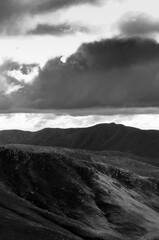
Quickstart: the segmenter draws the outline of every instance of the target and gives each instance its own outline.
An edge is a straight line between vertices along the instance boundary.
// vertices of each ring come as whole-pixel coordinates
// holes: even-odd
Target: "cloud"
[[[10,88],[11,86],[9,86],[9,88],[11,89],[15,89],[15,90],[20,88],[25,84],[30,84],[37,75],[38,77],[39,69],[39,65],[37,64],[21,64],[17,62],[15,62],[11,60],[6,60],[0,67],[1,76],[0,81],[1,84],[2,80],[3,79],[4,79],[3,82],[5,82],[5,86],[8,85],[13,84],[11,85],[15,87],[13,88]],[[9,90],[9,92],[11,92],[13,91]],[[16,86],[17,85],[19,86]],[[2,87],[1,88],[2,90]],[[8,93],[8,90],[7,91]]]
[[[83,44],[76,52],[67,59],[65,63],[61,62],[61,57],[49,60],[43,68],[38,68],[38,75],[29,83],[26,81],[21,81],[18,76],[24,76],[27,72],[29,74],[32,72],[27,65],[18,67],[15,62],[11,68],[10,63],[4,64],[3,69],[5,65],[10,68],[10,73],[17,73],[13,75],[8,74],[7,79],[8,83],[20,84],[23,87],[7,96],[12,98],[12,104],[10,108],[19,110],[28,109],[39,111],[48,111],[65,109],[65,112],[74,111],[73,109],[79,109],[116,108],[124,108],[159,107],[159,97],[158,93],[159,85],[159,45],[155,42],[151,40],[138,39],[112,39],[96,42]],[[34,66],[30,66],[31,69],[37,68]],[[19,75],[19,70],[24,72]]]
[[[46,13],[53,12],[59,9],[66,8],[70,7],[71,6],[83,4],[95,4],[99,2],[99,0],[43,0],[35,1],[27,0],[29,1],[13,0],[6,0],[4,1],[0,1],[0,30],[1,34],[8,35],[15,35],[24,34],[25,30],[25,18],[26,18]]]
[[[36,35],[47,35],[62,36],[70,34],[73,34],[77,32],[87,32],[90,30],[86,27],[78,26],[71,26],[67,24],[54,25],[44,24],[38,24],[36,28],[27,32],[27,34]]]
[[[128,38],[130,39],[124,38],[115,38],[113,39],[108,39],[100,41],[96,41],[91,43],[87,43],[82,45],[75,54],[70,57],[67,62],[68,63],[75,68],[85,68],[89,69],[89,68],[101,70],[109,70],[113,68],[126,67],[131,65],[145,62],[149,62],[152,60],[159,58],[159,45],[155,41],[147,39],[135,38]]]
[[[10,35],[11,34],[16,35],[19,31],[19,25],[21,21],[19,20],[22,18],[27,14],[29,9],[27,9],[28,6],[23,5],[20,1],[12,0],[7,0],[3,1],[0,1],[0,30],[1,34],[7,35],[6,34]]]
[[[0,1],[0,23],[4,22],[8,20],[8,18],[13,17],[16,13],[16,15],[21,13],[23,10],[23,9],[22,5],[17,2],[19,1],[11,0],[8,0],[4,1]]]
[[[33,64],[29,65],[30,64],[20,64],[16,62],[13,62],[10,60],[5,61],[0,67],[0,73],[1,71],[0,78],[0,111],[12,111],[12,110],[16,104],[16,98],[18,101],[22,101],[22,99],[18,99],[18,92],[20,89],[24,88],[33,81],[33,77],[34,79],[38,74],[39,67],[37,65]]]
[[[36,6],[35,11],[39,13],[44,12],[49,12],[53,10],[56,10],[61,8],[65,8],[71,6],[85,4],[96,4],[101,1],[97,0],[42,0],[38,2]]]
[[[16,80],[17,82],[21,83],[21,85],[27,84],[31,84],[32,82],[33,80],[34,82],[35,77],[37,77],[39,73],[39,66],[35,64],[27,65],[24,64],[20,65],[18,69],[14,69],[7,71],[6,75],[12,79]],[[20,89],[19,87],[17,90]],[[13,88],[16,89],[16,88],[17,87]]]
[[[93,43],[83,44],[78,51],[67,59],[66,63],[62,63],[59,57],[58,58],[48,61],[44,68],[40,70],[39,75],[34,81],[32,85],[25,87],[25,93],[22,94],[27,108],[42,109],[68,109],[100,107],[140,107],[159,106],[159,99],[158,95],[159,83],[159,65],[158,61],[159,57],[159,45],[155,42],[150,40],[134,39],[113,39]]]
[[[119,25],[119,30],[120,28],[121,35],[130,37],[135,36],[141,36],[145,37],[152,36],[155,34],[159,33],[159,20],[154,19],[151,17],[144,14],[127,14],[127,15],[123,17]]]

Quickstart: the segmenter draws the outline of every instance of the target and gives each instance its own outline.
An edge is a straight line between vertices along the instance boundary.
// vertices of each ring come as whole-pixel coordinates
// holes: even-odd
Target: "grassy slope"
[[[108,239],[111,240],[120,239],[124,240],[149,239],[159,238],[159,168],[156,163],[150,162],[146,158],[142,158],[118,152],[95,152],[47,147],[21,146],[11,145],[11,146],[0,146],[0,227],[1,225],[0,239],[11,240],[9,239],[31,240],[35,239],[46,240],[56,239],[60,240],[65,239],[104,240]]]

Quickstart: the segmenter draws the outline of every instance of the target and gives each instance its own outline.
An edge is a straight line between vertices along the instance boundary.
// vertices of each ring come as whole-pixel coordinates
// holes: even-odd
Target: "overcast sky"
[[[159,115],[158,111],[159,103],[159,29],[158,0],[6,0],[0,2],[0,119],[1,129],[14,128],[36,130],[46,127],[72,127],[89,126],[101,122],[115,122],[147,129],[151,128],[159,129]]]

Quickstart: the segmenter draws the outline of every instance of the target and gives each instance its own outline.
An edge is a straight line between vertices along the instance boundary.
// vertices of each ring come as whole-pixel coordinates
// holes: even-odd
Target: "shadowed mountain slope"
[[[148,163],[145,158],[138,157],[128,154],[117,152],[106,151],[102,152],[95,152],[83,150],[73,150],[61,148],[29,146],[19,145],[0,146],[0,239],[5,240],[33,240],[37,239],[44,240],[115,240],[140,240],[147,239],[152,240],[159,239],[159,166],[155,163]]]
[[[87,128],[69,129],[44,129],[40,131],[36,132],[28,132],[15,130],[5,131],[0,131],[0,144],[26,144],[46,146],[56,146],[75,149],[84,149],[96,151],[105,150],[112,150],[124,152],[129,152],[137,155],[154,158],[159,157],[159,131],[151,130],[142,130],[112,123],[113,124],[102,124]]]

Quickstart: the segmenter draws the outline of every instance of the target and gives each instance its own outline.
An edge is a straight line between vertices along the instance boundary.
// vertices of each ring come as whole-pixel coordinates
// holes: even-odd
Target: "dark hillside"
[[[44,240],[107,240],[121,240],[159,239],[159,168],[144,162],[142,158],[137,158],[126,155],[124,153],[110,152],[93,152],[78,150],[73,150],[49,147],[21,146],[11,145],[13,146],[1,146],[0,151],[0,239],[9,240],[33,240],[37,239]]]

